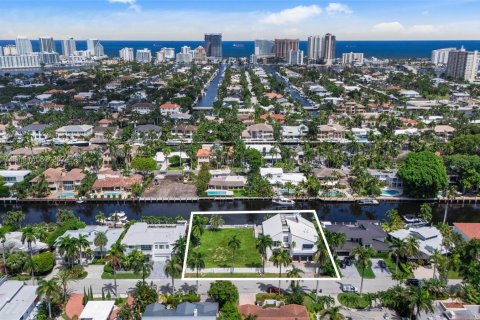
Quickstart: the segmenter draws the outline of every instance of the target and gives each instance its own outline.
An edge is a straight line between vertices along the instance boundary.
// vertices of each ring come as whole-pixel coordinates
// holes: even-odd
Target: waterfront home
[[[247,127],[242,133],[242,136],[241,134],[243,140],[273,140],[273,128],[272,126],[267,124],[259,123],[260,124],[255,124]]]
[[[433,130],[435,134],[436,135],[441,137],[448,138],[452,136],[456,129],[451,126],[447,125],[436,125]]]
[[[22,252],[29,253],[29,248],[27,243],[22,242],[22,237],[23,233],[20,231],[13,231],[5,234],[5,241],[0,247],[0,251],[3,255],[3,247],[5,247],[7,253],[12,252]],[[37,254],[44,251],[48,250],[49,248],[48,244],[47,244],[38,240],[31,243],[31,249],[33,254]]]
[[[325,125],[319,125],[318,127],[317,138],[320,140],[337,140],[335,141],[343,140],[345,137],[345,129],[343,126],[336,124],[329,124]]]
[[[313,256],[317,249],[316,243],[319,238],[317,231],[313,223],[304,218],[300,214],[294,213],[292,214],[280,213],[262,222],[262,231],[263,235],[269,235],[273,241],[273,248],[281,248],[286,249],[295,260],[302,260],[311,261]]]
[[[281,133],[283,140],[292,140],[297,141],[295,140],[300,140],[307,136],[308,132],[308,130],[307,126],[303,125],[298,125],[300,126],[282,126],[281,131]]]
[[[278,307],[263,307],[258,305],[248,304],[238,306],[238,310],[245,318],[252,314],[256,320],[284,320],[288,319],[303,320],[309,320],[311,319],[308,311],[306,307],[302,305],[291,304]]]
[[[352,101],[345,101],[347,102],[340,103],[335,106],[335,112],[338,114],[347,114],[351,115],[356,114],[360,114],[365,113],[366,109],[367,108],[363,105],[359,103]]]
[[[273,92],[268,92],[270,93],[264,93],[264,97],[270,100],[279,99],[283,97],[281,94]]]
[[[400,94],[404,97],[409,99],[412,98],[417,98],[421,97],[420,93],[414,90],[400,90]]]
[[[68,125],[59,128],[55,130],[57,138],[72,139],[80,138],[84,138],[89,136],[93,134],[93,126],[89,125]]]
[[[36,185],[40,181],[40,177],[43,175],[48,184],[48,187],[51,192],[66,191],[75,191],[76,187],[80,185],[85,176],[81,169],[76,168],[68,171],[62,168],[49,168],[43,172],[43,173],[31,180],[32,185]]]
[[[154,104],[146,102],[140,102],[131,106],[131,111],[142,115],[147,114],[153,111],[156,107]]]
[[[0,295],[1,299],[0,308],[0,319],[5,320],[16,320],[33,319],[35,307],[38,301],[38,296],[36,292],[38,286],[28,285],[24,284],[24,281],[8,280],[6,276],[3,276],[0,280]]]
[[[168,154],[168,159],[167,159],[165,154],[162,152],[157,152],[154,158],[157,163],[157,165],[160,169],[160,171],[164,171],[168,169],[167,166],[171,163],[168,161],[167,160],[172,158],[177,156],[181,159],[182,163],[183,164],[184,164],[190,159],[186,152],[183,152],[175,151]]]
[[[87,302],[80,315],[78,320],[106,320],[113,319],[112,316],[115,306],[115,301],[111,300],[103,301],[96,301],[92,300]]]
[[[208,189],[219,190],[227,190],[242,189],[246,186],[247,182],[247,178],[243,176],[233,175],[232,176],[228,175],[229,176],[222,176],[212,177],[209,182],[208,185]]]
[[[246,145],[246,148],[254,149],[260,152],[265,160],[268,162],[280,161],[282,158],[279,148],[271,144],[248,144],[250,145]]]
[[[107,144],[110,139],[114,139],[118,137],[120,135],[121,131],[116,127],[97,126],[99,127],[94,127],[93,132],[94,136],[90,139],[90,143],[99,144]]]
[[[65,105],[61,104],[51,103],[43,103],[41,107],[42,109],[41,113],[46,113],[51,111],[54,112],[60,112],[64,110]]]
[[[129,176],[125,176],[120,172],[109,169],[103,169],[98,172],[97,177],[92,187],[92,192],[94,196],[104,196],[109,197],[114,196],[116,197],[131,193],[132,187],[135,184],[141,184],[143,179],[141,175],[135,174]]]
[[[31,156],[40,154],[52,150],[48,147],[34,147],[32,148],[19,148],[14,150],[10,152],[9,157],[9,164],[12,166],[16,166],[21,165],[23,161],[28,161]]]
[[[217,319],[219,308],[219,304],[215,302],[193,302],[195,303],[185,302],[178,304],[176,308],[172,309],[168,309],[162,304],[157,302],[147,306],[142,316],[142,320],[159,320],[163,319],[168,320],[189,320],[193,319],[204,320],[213,320]]]
[[[173,103],[163,103],[165,104],[160,105],[160,111],[161,115],[166,116],[167,116],[180,113],[181,109],[181,106],[177,104]]]
[[[439,250],[443,254],[447,254],[448,252],[443,245],[443,237],[439,230],[435,227],[431,226],[425,226],[423,227],[414,228],[406,229],[402,229],[395,231],[389,233],[389,236],[394,239],[404,240],[410,237],[418,238],[419,244],[419,248],[420,254],[415,257],[408,257],[412,260],[421,259],[429,259],[433,253],[435,249]]]
[[[199,167],[204,164],[208,164],[210,163],[210,159],[212,155],[212,152],[210,148],[203,147],[203,148],[198,149],[196,156],[197,156],[197,163]]]
[[[397,174],[398,170],[394,169],[390,170],[367,169],[367,172],[372,176],[377,179],[388,187],[391,188],[402,188],[403,186],[403,182],[400,177],[399,178]]]
[[[314,168],[313,171],[313,175],[322,182],[323,185],[329,185],[333,186],[337,185],[348,186],[348,178],[350,174],[350,170],[348,169],[321,168]]]
[[[474,239],[480,239],[480,223],[462,223],[457,222],[453,223],[453,230],[461,235],[464,240],[467,241]]]
[[[108,103],[108,109],[109,109],[115,112],[121,112],[125,111],[125,110],[127,106],[125,101],[124,101],[113,100]]]
[[[34,123],[23,127],[17,130],[17,136],[21,137],[22,136],[26,133],[32,134],[31,135],[33,139],[36,144],[40,144],[44,143],[47,138],[48,140],[48,136],[45,132],[46,127],[47,129],[47,125],[45,124]]]
[[[181,237],[185,236],[188,224],[187,221],[179,221],[174,224],[148,224],[144,222],[137,222],[130,226],[121,242],[125,247],[126,251],[125,254],[128,255],[132,250],[137,249],[144,253],[152,261],[165,261],[171,258],[174,243]]]
[[[5,186],[10,187],[17,183],[22,182],[25,178],[25,177],[31,173],[31,171],[29,170],[0,170],[0,175],[3,179],[4,183]]]
[[[276,185],[283,186],[287,183],[291,183],[294,185],[298,185],[302,182],[307,180],[303,173],[284,173],[282,168],[266,168],[260,168],[260,174],[263,178],[268,180],[272,185]]]
[[[80,229],[74,230],[68,230],[55,241],[58,243],[62,237],[63,238],[67,236],[74,238],[79,238],[81,235],[86,237],[92,250],[94,258],[100,258],[106,255],[106,253],[111,247],[117,241],[121,235],[123,231],[122,229],[109,228],[108,226],[92,225],[88,225],[85,227]],[[107,244],[103,248],[95,246],[94,241],[96,235],[101,232],[105,233],[107,240]]]
[[[145,124],[147,125],[139,125],[134,128],[134,132],[136,136],[137,136],[139,141],[142,141],[146,139],[154,140],[160,138],[162,133],[162,130],[160,126],[149,124]]]
[[[191,139],[197,128],[196,126],[188,124],[180,124],[174,126],[171,131],[172,136],[176,138],[180,138]]]
[[[389,251],[389,246],[386,241],[388,235],[382,228],[379,221],[373,220],[359,220],[354,224],[332,224],[329,222],[324,222],[324,228],[329,231],[345,234],[346,241],[342,246],[334,248],[339,256],[350,256],[354,249],[359,246],[369,247],[378,252],[384,253]]]
[[[285,120],[285,115],[281,114],[278,114],[268,113],[260,116],[261,119],[268,123],[272,121],[276,121],[280,123],[283,123]]]

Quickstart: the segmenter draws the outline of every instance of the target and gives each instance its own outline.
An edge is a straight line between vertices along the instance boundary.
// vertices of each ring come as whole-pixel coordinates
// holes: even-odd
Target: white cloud
[[[397,21],[393,22],[382,22],[374,25],[372,29],[373,32],[380,33],[391,33],[404,32],[405,30],[404,26],[400,23],[400,22]]]
[[[327,13],[330,15],[339,13],[340,14],[349,14],[353,13],[353,12],[349,6],[341,3],[332,2],[331,4],[330,2],[326,8]]]
[[[436,31],[436,27],[432,25],[414,25],[408,29],[409,32],[414,33],[423,33],[423,34],[427,33],[431,33]]]
[[[298,6],[293,8],[285,9],[281,11],[274,13],[269,13],[264,16],[260,21],[261,24],[268,24],[279,25],[291,23],[298,23],[309,18],[319,14],[323,11],[319,6],[315,5],[309,6]]]
[[[134,11],[139,12],[140,11],[140,7],[136,2],[136,0],[108,0],[109,3],[115,3],[128,4],[130,9]]]

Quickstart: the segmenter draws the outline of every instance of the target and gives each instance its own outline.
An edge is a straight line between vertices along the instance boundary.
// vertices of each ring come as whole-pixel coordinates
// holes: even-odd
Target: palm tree
[[[183,260],[185,257],[186,246],[187,242],[187,238],[185,236],[181,236],[173,245],[172,252],[173,250],[174,255],[183,261]]]
[[[77,239],[70,236],[71,235],[66,235],[68,236],[61,237],[57,240],[56,244],[58,248],[59,254],[64,258],[67,263],[71,265],[72,267],[75,262],[75,260],[78,256],[80,251],[78,244]]]
[[[346,237],[345,233],[331,231],[325,230],[325,237],[329,246],[331,253],[332,251],[335,257],[337,256],[336,248],[342,248],[346,241]]]
[[[105,215],[104,213],[100,211],[95,217],[95,221],[100,224],[103,224],[105,221]]]
[[[106,263],[110,265],[112,267],[112,271],[114,276],[115,296],[118,297],[118,291],[116,275],[117,267],[118,269],[121,264],[121,260],[124,254],[124,246],[120,244],[116,243],[115,243],[108,252],[107,256],[105,258]]]
[[[393,239],[389,247],[389,256],[395,256],[396,262],[396,272],[398,271],[399,259],[400,257],[404,257],[406,254],[406,242],[400,239]]]
[[[433,265],[433,278],[436,278],[436,273],[439,268],[440,263],[442,262],[444,257],[440,250],[436,248],[435,248],[432,253],[430,257],[430,260]]]
[[[355,263],[359,264],[362,269],[361,278],[361,284],[359,293],[361,294],[362,293],[364,277],[365,270],[369,267],[371,263],[371,259],[374,254],[374,253],[373,249],[369,247],[359,246],[352,250],[353,255],[357,256],[356,257],[357,262]]]
[[[410,301],[409,301],[411,312],[411,318],[413,318],[414,312],[418,320],[419,318],[420,314],[423,310],[423,312],[430,313],[434,311],[434,304],[433,306],[434,299],[429,293],[429,292],[422,287],[418,287],[410,286],[408,296]]]
[[[288,272],[287,270],[287,277],[290,278],[301,278],[301,274],[305,273],[304,272],[302,269],[295,267],[292,263],[291,268]],[[298,286],[299,280],[296,281],[297,286]],[[292,282],[293,284],[293,281]]]
[[[67,296],[68,282],[74,280],[75,282],[75,280],[72,273],[69,269],[65,269],[65,268],[60,270],[54,279],[59,283],[62,289],[62,299],[65,304],[67,300]]]
[[[105,232],[97,232],[94,238],[94,245],[98,247],[100,247],[101,253],[101,257],[103,260],[103,248],[107,245],[108,241],[108,239]]]
[[[240,239],[238,239],[236,235],[234,235],[229,239],[227,244],[228,248],[232,250],[232,274],[234,269],[234,264],[235,252],[241,247],[241,243]]]
[[[199,287],[198,283],[199,271],[204,268],[205,268],[205,263],[203,254],[199,252],[193,251],[192,252],[187,262],[189,268],[194,269],[196,270],[197,284],[197,293]]]
[[[147,256],[143,255],[143,257],[134,263],[132,267],[135,273],[142,273],[142,282],[145,283],[145,279],[146,275],[150,273],[153,269],[153,262],[149,260]]]
[[[44,298],[48,306],[49,318],[49,319],[53,319],[52,315],[51,304],[52,300],[56,299],[59,297],[61,289],[55,279],[48,280],[42,279],[41,278],[38,282],[38,286],[36,290],[37,295]]]
[[[285,267],[292,263],[292,258],[289,253],[285,250],[280,248],[277,248],[272,251],[272,255],[269,260],[273,263],[275,267],[279,268],[279,277],[280,279],[282,275],[282,266]],[[279,289],[281,289],[281,280],[279,279]]]
[[[344,314],[343,316],[340,312],[340,307],[338,306],[335,306],[331,307],[322,311],[321,312],[320,320],[321,319],[337,320],[341,320],[345,319]]]
[[[82,259],[82,254],[84,254],[84,250],[85,250],[88,248],[90,248],[90,244],[88,240],[86,235],[82,234],[81,233],[77,239],[77,244],[79,248],[80,252],[79,259],[81,265]],[[87,262],[87,258],[85,257],[86,262]]]
[[[220,215],[215,214],[213,215],[212,215],[209,222],[211,227],[211,229],[216,230],[220,228],[220,227],[224,225],[225,221],[224,220]]]
[[[2,255],[4,271],[6,276],[8,276],[8,273],[6,263],[6,247],[5,249],[6,235],[7,233],[5,229],[1,227],[0,232],[0,241],[2,244]]]
[[[265,262],[267,259],[267,253],[268,249],[272,249],[273,241],[270,235],[265,235],[261,234],[263,235],[259,235],[256,241],[256,247],[257,251],[261,254],[263,262],[263,272],[265,272]]]
[[[167,276],[171,277],[172,281],[172,293],[176,292],[175,291],[174,279],[180,277],[182,272],[182,266],[179,258],[174,256],[170,259],[166,261],[166,263],[164,267],[164,271]]]
[[[22,235],[21,240],[23,245],[26,241],[30,256],[30,261],[31,259],[33,263],[33,254],[32,243],[36,243],[37,238],[36,236],[35,229],[31,226],[26,226],[22,231]],[[34,284],[34,268],[31,268],[32,284]]]
[[[405,242],[405,253],[408,258],[417,257],[419,254],[419,240],[416,238],[411,236],[407,238]]]

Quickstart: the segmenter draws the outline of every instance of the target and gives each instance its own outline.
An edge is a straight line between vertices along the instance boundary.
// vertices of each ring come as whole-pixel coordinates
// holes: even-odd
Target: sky
[[[203,33],[222,33],[224,40],[247,40],[280,38],[284,37],[306,39],[308,35],[331,33],[335,34],[338,40],[480,40],[480,0],[347,0],[338,2],[328,1],[269,0],[61,0],[0,0],[0,40],[13,39],[20,35],[34,39],[40,36],[52,36],[58,39],[72,36],[77,39],[96,38],[104,40],[203,40]]]

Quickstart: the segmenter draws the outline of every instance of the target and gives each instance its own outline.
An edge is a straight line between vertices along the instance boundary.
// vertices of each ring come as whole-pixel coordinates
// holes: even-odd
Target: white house
[[[169,115],[176,114],[180,113],[181,108],[180,105],[172,103],[166,103],[161,105],[160,106],[160,110],[161,114],[165,116]]]
[[[106,320],[110,319],[112,313],[115,305],[115,301],[111,300],[105,301],[88,301],[81,313],[78,320]]]
[[[181,237],[186,235],[187,225],[187,221],[179,221],[175,224],[149,224],[142,222],[135,223],[129,228],[122,241],[122,243],[126,248],[125,254],[130,253],[133,249],[138,249],[146,255],[153,261],[165,261],[171,258],[174,243]]]
[[[433,253],[435,249],[439,250],[443,254],[449,253],[448,252],[443,245],[443,237],[439,230],[435,227],[431,226],[425,226],[423,227],[406,229],[402,229],[389,233],[389,236],[395,239],[405,240],[410,237],[418,238],[419,244],[419,249],[420,253],[418,257],[410,257],[410,259],[428,259]]]
[[[32,319],[34,316],[34,312],[35,306],[38,300],[38,296],[36,292],[38,286],[25,285],[23,281],[9,280],[8,281],[6,276],[0,278],[0,319],[5,320],[17,320]]]
[[[293,259],[298,260],[311,260],[317,249],[316,242],[320,239],[313,223],[304,218],[299,214],[295,213],[291,214],[280,213],[264,221],[262,224],[263,235],[269,235],[272,239],[274,244],[272,248],[283,248],[289,252]]]
[[[17,136],[21,137],[24,133],[30,133],[35,143],[40,144],[44,143],[47,138],[48,140],[48,136],[45,132],[46,127],[47,129],[47,124],[31,124],[26,126],[25,126],[18,130],[17,132]]]
[[[64,126],[59,128],[55,130],[57,139],[58,138],[81,138],[92,135],[93,133],[93,126],[89,125],[67,125],[69,126]]]
[[[123,112],[126,108],[126,102],[123,101],[113,100],[108,103],[108,108],[116,112]]]
[[[29,170],[0,170],[0,176],[3,177],[4,182],[5,186],[9,187],[14,185],[15,183],[22,182],[27,175],[31,173],[31,171]]]
[[[281,133],[284,140],[299,140],[303,138],[307,135],[308,131],[308,130],[307,126],[303,125],[299,125],[301,126],[282,126],[282,130]]]

